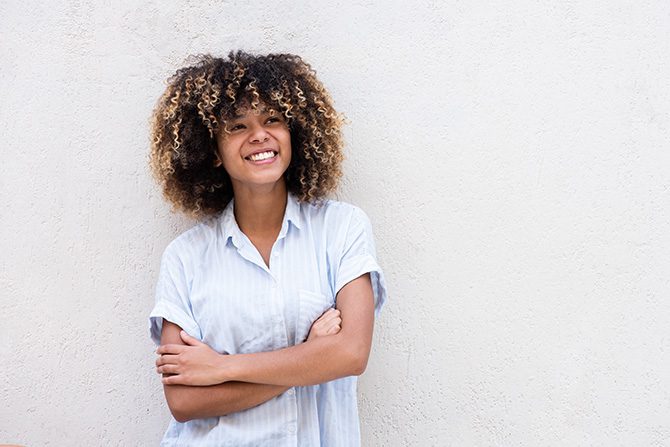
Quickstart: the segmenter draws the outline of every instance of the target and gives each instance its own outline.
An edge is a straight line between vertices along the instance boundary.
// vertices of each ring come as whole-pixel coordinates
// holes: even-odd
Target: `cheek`
[[[219,157],[222,161],[222,162],[226,163],[226,161],[231,161],[235,159],[237,154],[239,157],[239,153],[234,149],[235,145],[231,143],[223,144],[220,141],[217,145],[217,150]]]
[[[281,136],[281,138],[280,140],[284,146],[291,150],[292,147],[291,138],[290,134],[287,129],[285,134]]]
[[[290,135],[286,140],[284,146],[287,148],[286,153],[287,162],[290,163],[290,162],[292,158],[292,146],[290,138]]]
[[[239,167],[242,161],[232,153],[224,150],[219,150],[219,158],[222,163],[221,168],[224,169],[229,176],[234,176],[235,172],[239,170]]]
[[[229,155],[222,160],[222,167],[230,177],[236,177],[238,172],[242,169],[243,160],[235,159]]]

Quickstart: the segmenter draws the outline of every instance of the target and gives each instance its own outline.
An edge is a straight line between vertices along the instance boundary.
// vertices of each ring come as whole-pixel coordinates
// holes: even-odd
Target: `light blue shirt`
[[[255,247],[237,225],[233,212],[234,200],[217,216],[208,218],[176,238],[164,251],[156,291],[156,304],[150,315],[150,333],[155,343],[159,344],[163,319],[173,322],[220,353],[236,354],[278,350],[304,341],[314,320],[330,307],[334,307],[337,292],[350,281],[367,272],[371,274],[377,317],[386,297],[385,279],[378,264],[370,221],[361,209],[343,202],[329,200],[320,205],[301,203],[289,192],[282,227],[272,250],[268,268]],[[284,393],[258,406],[232,414],[180,423],[172,419],[160,446],[301,446],[354,447],[360,445],[360,437],[356,390],[357,376],[351,376],[312,386],[293,387]]]

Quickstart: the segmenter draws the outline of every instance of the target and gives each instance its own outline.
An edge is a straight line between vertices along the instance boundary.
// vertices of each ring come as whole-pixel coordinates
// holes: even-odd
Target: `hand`
[[[186,345],[173,344],[161,345],[156,352],[159,356],[156,361],[157,373],[165,375],[162,379],[163,384],[201,386],[218,384],[226,381],[223,374],[223,364],[224,355],[219,354],[206,344],[192,337],[182,330],[180,336]]]
[[[312,340],[318,337],[337,334],[341,329],[341,322],[340,311],[331,307],[319,317],[312,325],[308,334],[307,341]]]

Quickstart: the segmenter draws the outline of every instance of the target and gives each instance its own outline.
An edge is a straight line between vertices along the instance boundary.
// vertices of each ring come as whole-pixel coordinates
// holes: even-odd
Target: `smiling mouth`
[[[246,160],[253,161],[261,161],[270,159],[275,157],[278,153],[278,152],[271,150],[267,151],[266,151],[253,154],[246,157],[245,158]]]

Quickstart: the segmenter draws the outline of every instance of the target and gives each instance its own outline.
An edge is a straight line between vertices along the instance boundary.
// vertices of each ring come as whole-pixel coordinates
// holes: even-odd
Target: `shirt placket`
[[[288,336],[287,323],[284,315],[285,298],[281,281],[281,272],[282,264],[281,249],[284,240],[282,238],[273,246],[270,257],[270,273],[273,281],[272,292],[273,331],[276,339],[281,341],[283,346],[288,346]],[[297,420],[298,416],[297,401],[295,386],[288,389],[284,395],[285,400],[288,407],[286,423],[286,433],[291,445],[298,445],[297,436]]]
[[[272,321],[273,333],[274,338],[279,341],[281,346],[288,346],[288,338],[283,307],[284,306],[281,279],[281,265],[279,251],[276,243],[270,254],[269,271],[272,283],[271,298]]]

